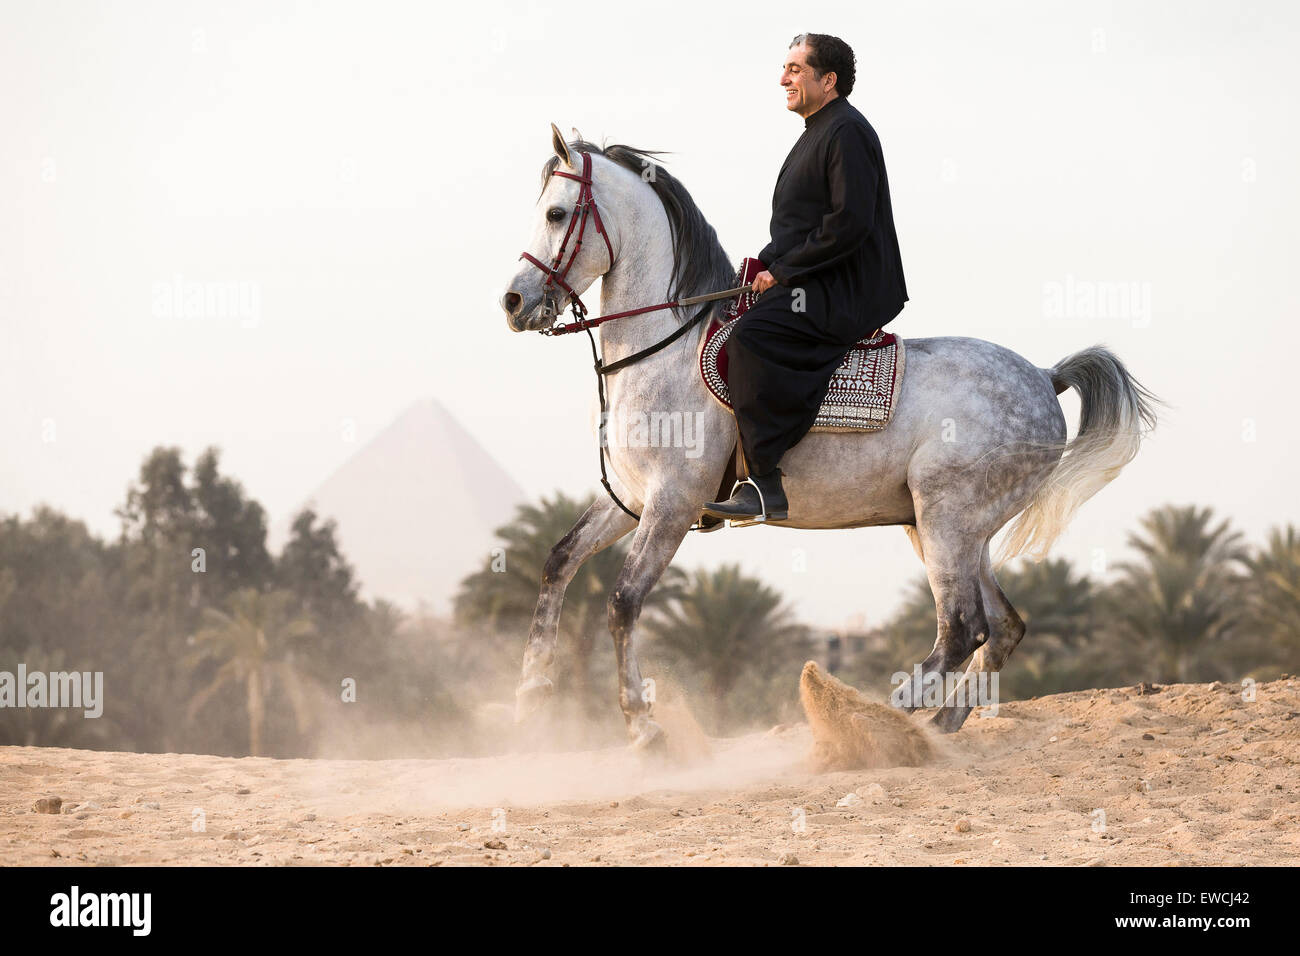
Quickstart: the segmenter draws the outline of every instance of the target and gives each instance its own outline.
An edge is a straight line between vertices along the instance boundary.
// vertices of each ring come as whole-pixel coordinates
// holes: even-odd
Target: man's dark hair
[[[855,56],[849,45],[837,37],[829,35],[812,33],[804,33],[795,37],[789,46],[792,48],[801,44],[808,48],[807,63],[819,77],[828,72],[833,72],[837,75],[835,88],[839,95],[847,97],[852,91],[855,80]]]

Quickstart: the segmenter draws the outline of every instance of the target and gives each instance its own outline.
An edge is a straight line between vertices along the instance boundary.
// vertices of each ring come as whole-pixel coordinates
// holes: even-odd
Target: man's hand
[[[756,276],[751,284],[751,288],[754,293],[760,294],[778,283],[770,271],[763,271]]]

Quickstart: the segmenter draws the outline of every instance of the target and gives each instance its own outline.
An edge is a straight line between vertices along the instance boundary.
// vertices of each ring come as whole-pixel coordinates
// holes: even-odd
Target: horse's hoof
[[[643,754],[661,756],[667,753],[667,735],[661,726],[652,720],[646,720],[640,724],[639,731],[633,739],[630,746],[633,751]]]
[[[516,706],[515,721],[517,725],[523,723],[543,709],[550,701],[554,692],[554,684],[544,676],[535,676],[521,682],[516,692]]]
[[[929,722],[937,730],[946,734],[955,733],[960,730],[970,712],[970,707],[941,707]]]

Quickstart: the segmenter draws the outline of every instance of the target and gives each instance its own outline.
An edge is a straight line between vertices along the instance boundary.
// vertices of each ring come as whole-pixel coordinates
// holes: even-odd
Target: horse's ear
[[[571,157],[568,147],[562,135],[556,126],[552,121],[551,125],[552,137],[552,145],[556,155],[568,166],[573,167],[573,163]]]

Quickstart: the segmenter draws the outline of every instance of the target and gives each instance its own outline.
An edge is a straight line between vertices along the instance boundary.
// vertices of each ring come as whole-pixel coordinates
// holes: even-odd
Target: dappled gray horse
[[[1090,347],[1044,370],[1004,347],[969,337],[906,339],[906,369],[893,419],[882,432],[811,432],[781,459],[790,512],[777,526],[814,530],[902,524],[925,566],[937,608],[937,636],[932,652],[892,694],[892,703],[910,710],[922,703],[922,694],[970,659],[964,680],[1002,669],[1026,627],[996,582],[989,540],[1013,518],[998,559],[1027,553],[1041,558],[1081,505],[1133,460],[1145,430],[1154,426],[1154,399],[1107,348]],[[663,741],[638,668],[633,634],[644,602],[717,487],[738,436],[734,416],[711,397],[698,371],[697,355],[706,322],[700,322],[668,346],[605,377],[610,418],[671,412],[703,425],[697,444],[689,449],[645,442],[607,442],[611,487],[640,521],[602,494],[549,554],[525,650],[516,714],[523,721],[549,698],[560,614],[567,586],[585,560],[633,530],[635,535],[607,608],[616,653],[622,708],[633,744],[642,747]],[[570,301],[600,277],[603,315],[727,288],[735,275],[731,262],[686,189],[642,150],[565,140],[554,127],[527,256],[500,299],[512,331],[548,329]],[[674,308],[613,320],[597,329],[604,363],[626,357],[667,337],[697,310]],[[932,719],[945,732],[960,729],[973,704],[958,685]],[[1070,443],[1057,395],[1072,386],[1081,397],[1081,425]],[[597,201],[580,249],[573,252],[571,223],[579,199]],[[553,265],[567,233],[570,241],[563,280]],[[583,153],[590,154],[590,185],[582,183]]]

